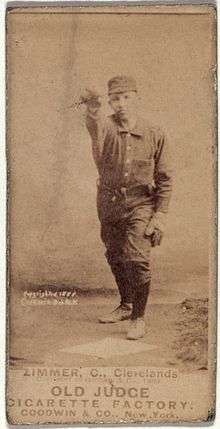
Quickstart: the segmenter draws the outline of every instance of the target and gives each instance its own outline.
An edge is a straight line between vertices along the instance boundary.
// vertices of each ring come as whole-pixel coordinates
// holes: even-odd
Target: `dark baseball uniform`
[[[86,124],[92,140],[92,147],[93,155],[99,174],[99,180],[97,200],[97,206],[101,227],[101,237],[106,247],[106,256],[116,280],[121,297],[121,303],[133,303],[133,309],[132,318],[143,316],[146,304],[151,276],[150,269],[150,256],[151,242],[150,237],[145,236],[145,231],[150,220],[155,212],[167,213],[171,192],[171,180],[170,157],[166,139],[162,131],[151,126],[141,118],[138,118],[135,128],[128,131],[123,127],[115,114],[105,118],[99,113],[95,115],[87,112]]]

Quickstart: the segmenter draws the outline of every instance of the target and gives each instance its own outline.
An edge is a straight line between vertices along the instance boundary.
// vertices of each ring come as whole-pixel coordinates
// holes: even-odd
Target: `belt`
[[[152,195],[153,187],[151,184],[135,186],[136,187],[122,187],[116,188],[110,187],[99,183],[98,187],[100,191],[106,192],[110,194],[111,195],[111,199],[112,201],[116,201],[118,199],[122,199],[133,198],[137,197],[150,196]]]

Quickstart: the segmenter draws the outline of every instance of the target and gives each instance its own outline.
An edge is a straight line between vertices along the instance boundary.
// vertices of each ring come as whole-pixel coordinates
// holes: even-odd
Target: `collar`
[[[143,136],[144,132],[143,121],[142,119],[138,117],[137,120],[136,124],[134,128],[130,130],[125,129],[120,122],[116,115],[113,115],[113,118],[117,125],[118,129],[119,132],[122,133],[128,133],[128,132],[133,135],[139,136]]]

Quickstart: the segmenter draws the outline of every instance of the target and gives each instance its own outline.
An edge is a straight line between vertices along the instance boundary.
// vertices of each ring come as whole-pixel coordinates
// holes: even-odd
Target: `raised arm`
[[[107,127],[106,120],[102,112],[101,105],[101,97],[96,91],[90,90],[86,90],[81,99],[87,106],[86,113],[86,125],[92,140],[92,149],[93,157],[99,173],[101,172],[102,162],[102,153],[104,140],[107,132]]]

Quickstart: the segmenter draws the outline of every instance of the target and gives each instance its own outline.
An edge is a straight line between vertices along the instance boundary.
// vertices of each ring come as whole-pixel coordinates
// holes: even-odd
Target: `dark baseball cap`
[[[124,75],[122,75],[114,77],[108,81],[108,95],[130,91],[136,91],[137,93],[137,87],[135,79],[133,77]]]

